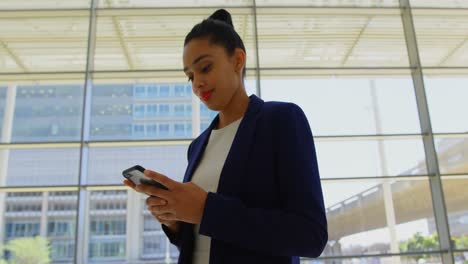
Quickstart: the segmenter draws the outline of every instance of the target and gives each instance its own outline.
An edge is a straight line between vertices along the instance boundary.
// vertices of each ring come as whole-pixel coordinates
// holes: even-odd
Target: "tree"
[[[37,236],[34,237],[17,238],[8,242],[5,249],[11,253],[11,257],[8,262],[0,262],[0,264],[7,264],[5,263],[14,264],[46,264],[50,263],[50,250],[49,241],[45,238]]]
[[[3,258],[3,246],[4,245],[0,244],[0,264],[7,264],[7,263]]]
[[[401,242],[399,247],[401,252],[422,252],[426,251],[439,250],[438,234],[434,234],[426,237],[422,236],[420,232],[415,233],[409,240],[405,242]],[[420,259],[426,259],[431,257],[427,254],[421,254],[412,256],[410,257],[417,261]]]
[[[455,245],[457,249],[464,249],[468,247],[468,236],[462,235],[461,236],[457,238],[453,238]]]

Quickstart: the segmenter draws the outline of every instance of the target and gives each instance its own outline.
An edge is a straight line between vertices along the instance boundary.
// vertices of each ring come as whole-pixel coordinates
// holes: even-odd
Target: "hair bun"
[[[209,18],[210,19],[222,21],[227,24],[234,28],[232,21],[231,14],[227,11],[224,9],[219,9],[213,13]]]

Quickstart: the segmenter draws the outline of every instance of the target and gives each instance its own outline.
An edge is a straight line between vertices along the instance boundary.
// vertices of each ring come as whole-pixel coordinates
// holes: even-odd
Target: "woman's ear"
[[[242,49],[238,48],[236,48],[234,55],[234,59],[235,63],[234,67],[236,72],[242,72],[243,68],[245,67],[246,59],[246,54]]]

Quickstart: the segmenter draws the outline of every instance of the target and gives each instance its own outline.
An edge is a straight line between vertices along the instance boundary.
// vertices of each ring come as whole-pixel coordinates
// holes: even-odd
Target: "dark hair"
[[[232,56],[234,53],[236,48],[241,48],[245,53],[246,51],[242,40],[235,30],[232,21],[230,13],[224,9],[219,9],[213,13],[210,17],[204,20],[200,23],[194,26],[190,32],[187,35],[184,42],[184,46],[193,39],[200,38],[207,38],[211,44],[216,44],[224,47],[228,55]],[[245,77],[246,70],[245,65],[242,73],[242,77]]]

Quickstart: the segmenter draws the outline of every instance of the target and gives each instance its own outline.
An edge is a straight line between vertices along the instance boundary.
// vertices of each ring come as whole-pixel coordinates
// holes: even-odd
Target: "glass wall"
[[[159,1],[75,0],[65,1],[45,0],[37,2],[20,0],[0,2],[0,35],[0,218],[0,259],[13,263],[23,257],[34,258],[33,263],[176,263],[179,252],[166,238],[159,224],[146,209],[144,197],[122,186],[121,170],[136,164],[158,171],[181,182],[187,164],[186,151],[191,141],[207,128],[217,113],[208,109],[194,96],[182,70],[183,41],[190,28],[220,7],[231,12],[235,28],[244,41],[247,52],[247,73],[245,83],[248,94],[256,94],[266,101],[285,101],[297,104],[304,110],[314,134],[329,226],[329,242],[319,259],[302,258],[301,263],[466,263],[468,259],[468,125],[467,121],[468,76],[467,3],[459,0],[435,1],[409,0],[410,9],[404,8],[405,0],[300,0],[288,1],[266,0],[203,0]],[[445,207],[436,206],[440,200]]]

